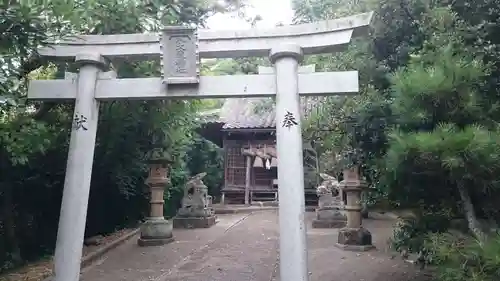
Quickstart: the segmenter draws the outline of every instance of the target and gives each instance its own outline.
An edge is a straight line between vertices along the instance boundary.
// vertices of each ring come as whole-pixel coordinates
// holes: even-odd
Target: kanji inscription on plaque
[[[163,83],[167,84],[194,84],[199,83],[199,60],[196,31],[194,28],[182,27],[166,27],[161,34],[160,43],[162,59],[162,73]]]

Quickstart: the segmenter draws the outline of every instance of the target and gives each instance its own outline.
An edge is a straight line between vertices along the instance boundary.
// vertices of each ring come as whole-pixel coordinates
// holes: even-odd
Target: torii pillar
[[[80,66],[77,82],[77,91],[67,164],[63,196],[61,206],[55,253],[54,272],[58,274],[55,280],[79,280],[79,271],[73,270],[80,267],[86,222],[89,195],[95,145],[99,110],[99,103],[94,97],[96,83],[105,64],[104,58],[97,54],[78,54],[75,59],[76,63]]]
[[[300,103],[298,85],[298,73],[299,63],[303,58],[303,53],[300,46],[293,44],[284,44],[271,50],[269,57],[275,68],[276,84],[276,133],[277,143],[278,173],[279,219],[280,233],[285,235],[281,235],[280,242],[280,279],[285,280],[298,280],[305,281],[309,280],[305,212],[304,181],[302,140]]]

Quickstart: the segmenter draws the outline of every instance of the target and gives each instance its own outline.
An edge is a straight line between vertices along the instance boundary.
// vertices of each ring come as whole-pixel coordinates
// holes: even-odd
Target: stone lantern
[[[366,251],[374,248],[371,233],[366,229],[362,227],[362,216],[361,212],[362,208],[361,201],[361,194],[366,185],[364,181],[360,179],[359,169],[358,165],[343,171],[343,180],[340,184],[342,190],[347,194],[347,203],[344,209],[346,211],[347,219],[347,226],[339,230],[337,246],[345,250],[362,251]]]
[[[163,201],[164,190],[166,185],[169,181],[168,176],[168,169],[171,163],[171,161],[165,150],[159,147],[156,147],[148,153],[149,175],[145,182],[150,188],[150,215],[141,227],[141,233],[138,242],[138,246],[152,246],[163,245],[171,242],[174,240],[172,232],[172,222],[164,218],[163,213],[164,199]]]

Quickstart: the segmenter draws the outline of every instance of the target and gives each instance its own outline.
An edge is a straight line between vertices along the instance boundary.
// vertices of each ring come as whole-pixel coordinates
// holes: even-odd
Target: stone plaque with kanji
[[[195,84],[199,83],[199,65],[198,44],[197,40],[196,29],[187,27],[167,27],[162,30],[160,41],[162,68],[162,76],[164,84]]]

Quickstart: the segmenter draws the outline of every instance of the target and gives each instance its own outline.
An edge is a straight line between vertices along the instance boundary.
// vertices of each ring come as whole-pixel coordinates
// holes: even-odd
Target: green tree
[[[457,16],[445,8],[433,10],[422,22],[422,27],[430,35],[421,51],[415,54],[408,65],[392,76],[393,110],[398,116],[397,120],[399,133],[393,133],[389,146],[387,171],[392,171],[395,179],[402,178],[400,169],[428,170],[421,174],[408,174],[404,177],[406,181],[390,184],[390,186],[402,185],[411,187],[413,183],[421,181],[433,182],[443,187],[450,187],[449,192],[457,194],[470,229],[479,240],[483,241],[487,238],[478,220],[470,193],[488,193],[497,188],[495,179],[499,172],[497,163],[500,147],[497,143],[498,136],[497,123],[490,118],[496,112],[488,112],[490,103],[488,97],[481,94],[481,85],[488,76],[490,70],[482,62],[482,57],[469,51],[464,44],[463,32],[467,27],[458,20]]]
[[[35,50],[49,39],[81,33],[88,34],[108,34],[154,32],[166,24],[186,24],[203,26],[205,18],[216,12],[238,9],[242,1],[141,1],[53,1],[49,3],[7,1],[1,6],[0,15],[2,21],[0,43],[2,58],[0,104],[0,178],[2,198],[0,220],[3,226],[0,233],[0,262],[6,268],[53,251],[56,234],[65,169],[73,105],[47,102],[26,102],[26,77],[51,79],[64,77],[64,71],[75,71],[74,67],[65,63],[49,64],[37,56]],[[196,115],[202,104],[198,102],[160,101],[117,101],[101,103],[99,124],[89,206],[86,236],[109,232],[117,228],[136,223],[148,211],[147,192],[144,182],[147,171],[146,152],[151,149],[152,133],[160,130],[166,133],[165,146],[174,161],[171,174],[174,189],[182,184],[189,174],[185,156],[193,142],[193,130],[197,126]],[[138,62],[123,60],[111,62],[119,77],[141,77],[159,75],[159,63],[154,61]],[[177,203],[168,201],[166,207]]]
[[[360,70],[360,96],[346,98],[333,97],[327,99],[312,117],[303,135],[315,142],[325,170],[337,170],[355,160],[362,165],[364,174],[377,191],[399,205],[428,208],[446,205],[457,212],[467,205],[455,187],[464,180],[457,176],[473,177],[455,169],[454,178],[442,168],[443,176],[436,180],[443,189],[430,188],[432,180],[425,180],[425,175],[436,168],[421,166],[422,171],[415,174],[409,156],[399,155],[407,162],[388,166],[385,154],[406,143],[397,132],[414,133],[431,131],[446,122],[457,131],[457,138],[466,128],[470,136],[481,134],[467,126],[481,125],[486,130],[496,130],[498,97],[496,83],[497,55],[493,29],[498,9],[494,8],[496,1],[454,1],[449,3],[423,0],[345,1],[314,0],[316,1],[296,1],[296,22],[303,22],[340,16],[374,9],[375,17],[368,37],[355,40],[346,51],[337,54],[310,57],[307,63],[313,63],[325,70]],[[471,200],[475,202],[494,190],[478,183],[472,190]],[[476,206],[476,212],[492,217],[493,211],[490,206],[494,200],[483,200],[481,204]],[[442,165],[451,158],[452,151],[441,155]],[[488,179],[497,172],[491,167]],[[482,174],[471,170],[471,174]],[[456,198],[462,203],[456,205]],[[394,136],[401,140],[396,142]],[[456,153],[462,150],[455,148]]]

